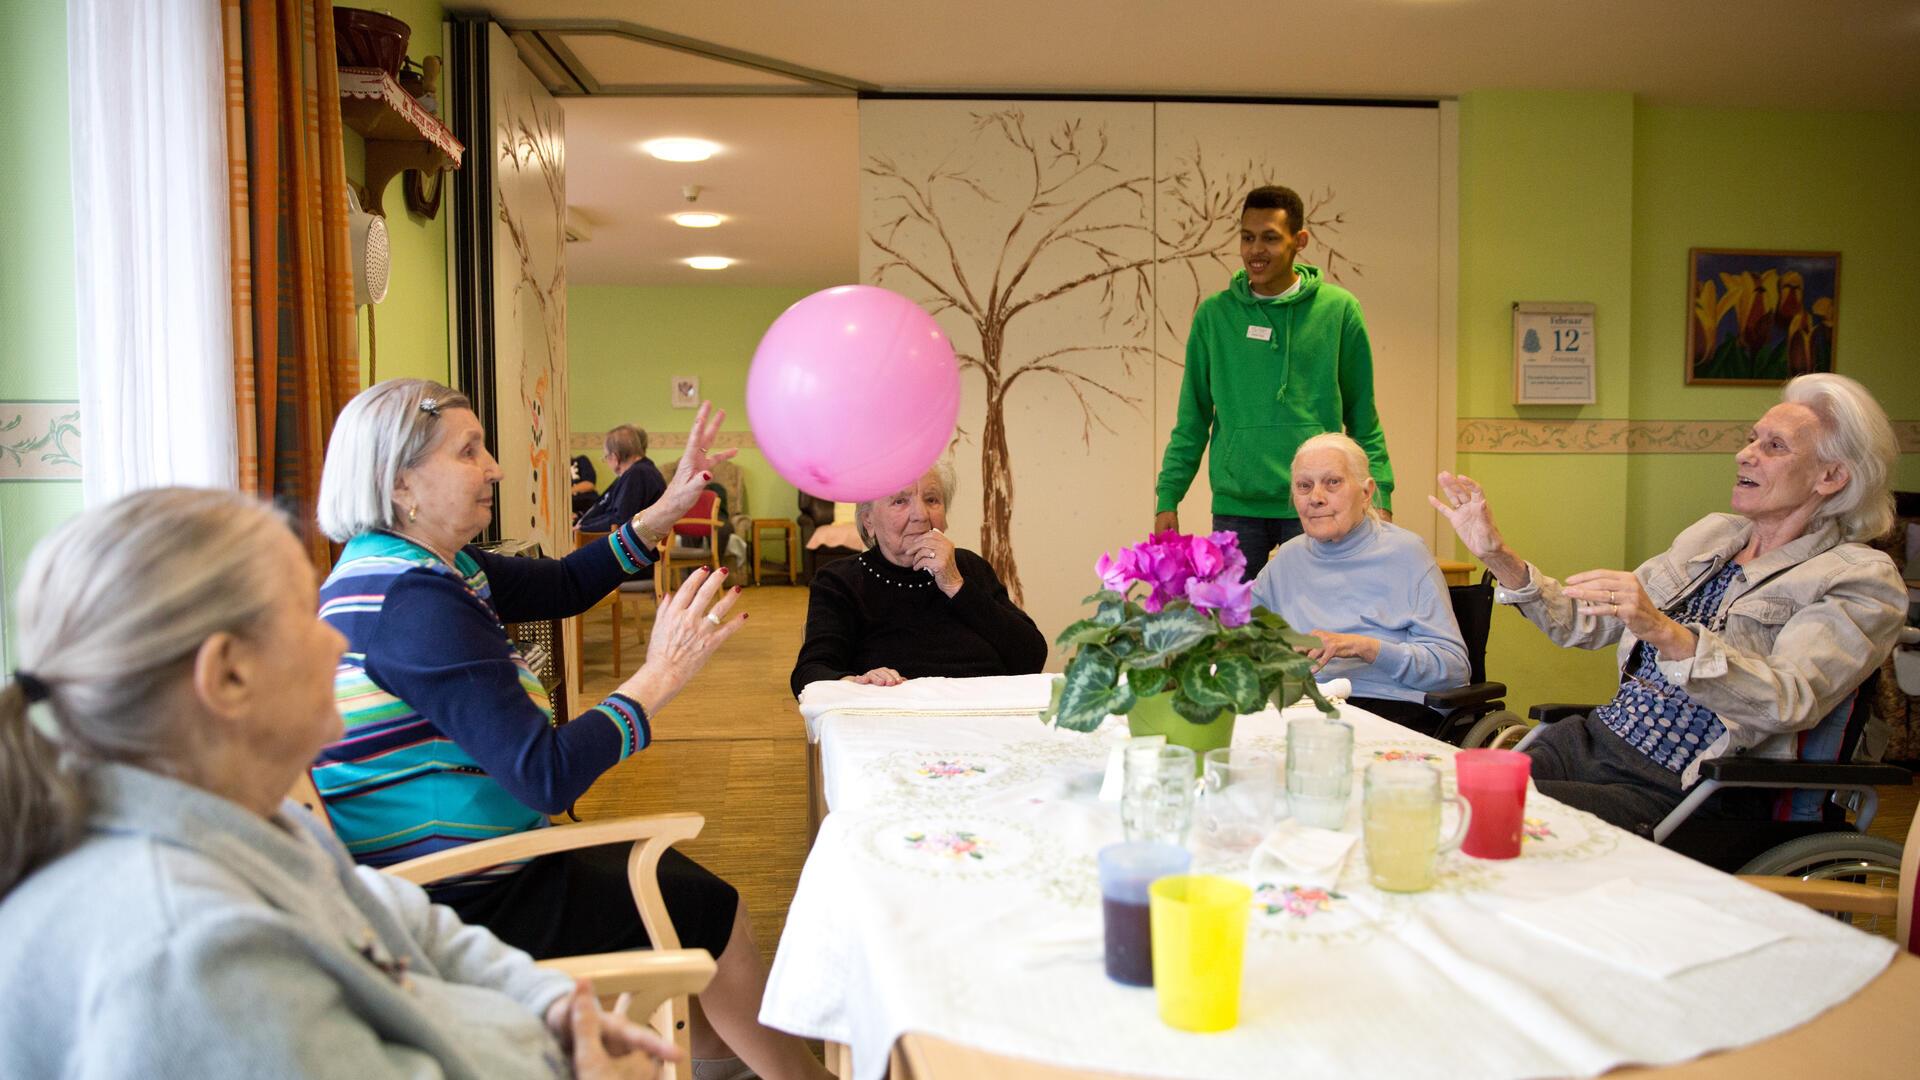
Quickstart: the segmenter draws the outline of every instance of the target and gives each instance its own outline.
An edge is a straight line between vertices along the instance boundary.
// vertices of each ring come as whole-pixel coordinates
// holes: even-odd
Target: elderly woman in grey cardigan
[[[31,556],[17,600],[18,672],[0,691],[0,983],[10,988],[0,1005],[0,1076],[651,1077],[671,1047],[619,1014],[602,1011],[588,986],[537,968],[529,958],[429,901],[418,886],[360,867],[284,795],[319,748],[341,730],[331,684],[344,639],[316,616],[315,572],[283,522],[262,503],[231,493],[165,488],[136,494],[82,515],[43,541]]]
[[[1498,577],[1497,601],[1511,604],[1561,646],[1616,649],[1621,678],[1614,699],[1583,717],[1554,723],[1527,747],[1539,791],[1632,830],[1649,832],[1698,780],[1702,763],[1731,753],[1792,758],[1796,734],[1815,726],[1883,662],[1894,644],[1906,605],[1906,589],[1890,558],[1867,546],[1894,523],[1889,478],[1898,447],[1886,413],[1859,382],[1822,372],[1788,381],[1780,401],[1754,423],[1734,460],[1730,514],[1710,514],[1681,531],[1668,548],[1631,571],[1595,568],[1556,581],[1513,552],[1495,526],[1484,491],[1468,477],[1439,474],[1443,499],[1428,500],[1449,520],[1460,539]],[[1722,816],[1759,816],[1761,806],[1738,802],[1705,808]]]

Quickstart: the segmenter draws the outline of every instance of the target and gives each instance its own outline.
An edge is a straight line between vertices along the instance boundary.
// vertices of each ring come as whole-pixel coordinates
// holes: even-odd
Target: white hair
[[[1844,465],[1849,475],[1846,487],[1826,499],[1819,510],[1818,519],[1836,521],[1844,540],[1862,542],[1878,539],[1892,529],[1895,517],[1891,489],[1891,473],[1899,452],[1897,439],[1887,415],[1868,390],[1856,380],[1838,374],[1816,373],[1799,376],[1787,382],[1782,392],[1783,402],[1803,405],[1818,414],[1822,428],[1815,452],[1823,463]]]
[[[356,395],[339,413],[328,444],[315,512],[321,532],[340,544],[366,532],[397,527],[393,494],[399,473],[420,464],[432,444],[441,414],[448,408],[472,408],[467,397],[432,380],[401,378],[384,381]]]
[[[45,688],[48,697],[29,719],[26,688],[18,678],[0,691],[0,897],[29,872],[76,843],[85,822],[86,800],[79,773],[92,761],[124,761],[163,771],[190,758],[197,739],[164,704],[175,684],[188,676],[200,645],[217,632],[252,634],[286,587],[285,572],[272,556],[274,537],[288,535],[284,518],[260,500],[230,491],[162,487],[134,493],[75,517],[40,541],[27,562],[15,601],[19,669]]]
[[[950,456],[943,456],[926,471],[933,474],[939,486],[942,497],[950,504],[957,490],[957,479],[955,469]],[[867,520],[868,513],[875,504],[894,493],[856,503],[855,516],[856,528],[863,543],[870,548],[874,546],[875,540],[868,527]],[[923,473],[909,486],[917,486],[927,473]]]

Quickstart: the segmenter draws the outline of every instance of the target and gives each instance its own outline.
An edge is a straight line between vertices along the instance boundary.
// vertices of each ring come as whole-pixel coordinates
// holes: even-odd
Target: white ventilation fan
[[[354,276],[354,303],[358,306],[377,304],[386,298],[389,285],[390,253],[388,233],[385,218],[362,211],[353,186],[348,184],[350,241],[349,256]]]

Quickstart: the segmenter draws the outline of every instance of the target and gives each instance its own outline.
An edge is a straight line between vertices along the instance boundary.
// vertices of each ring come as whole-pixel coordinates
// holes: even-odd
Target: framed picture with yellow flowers
[[[1686,384],[1774,385],[1801,374],[1834,371],[1840,253],[1814,252],[1695,248],[1689,252]]]

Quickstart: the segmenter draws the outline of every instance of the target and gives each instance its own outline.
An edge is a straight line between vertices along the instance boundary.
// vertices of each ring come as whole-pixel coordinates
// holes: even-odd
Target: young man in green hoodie
[[[1390,519],[1393,477],[1374,397],[1371,351],[1358,300],[1348,291],[1323,279],[1319,268],[1293,261],[1309,241],[1302,200],[1291,188],[1270,185],[1249,192],[1243,206],[1239,246],[1244,268],[1233,275],[1229,288],[1200,303],[1189,334],[1178,411],[1156,486],[1155,532],[1179,529],[1176,508],[1192,483],[1203,449],[1208,448],[1214,531],[1236,532],[1247,560],[1246,581],[1256,577],[1274,547],[1302,532],[1290,495],[1290,464],[1299,445],[1316,434],[1343,430],[1366,450],[1376,487],[1375,504]]]

